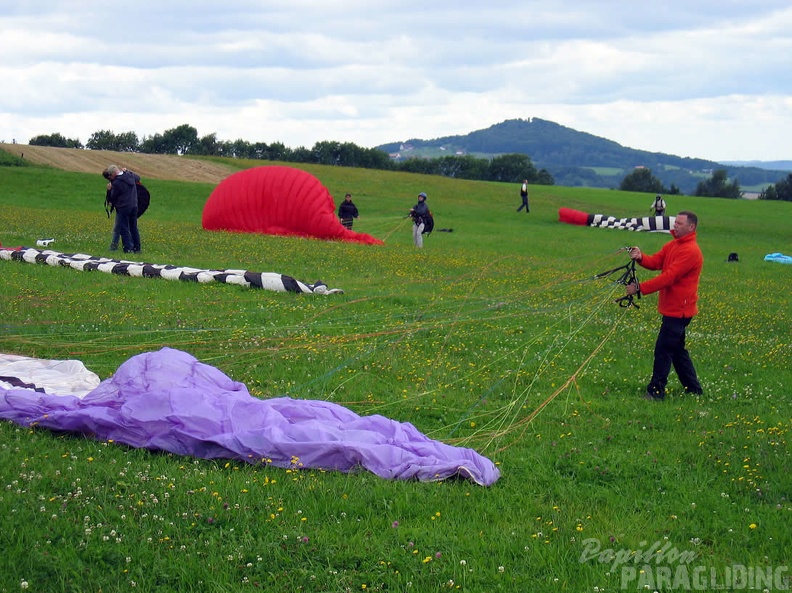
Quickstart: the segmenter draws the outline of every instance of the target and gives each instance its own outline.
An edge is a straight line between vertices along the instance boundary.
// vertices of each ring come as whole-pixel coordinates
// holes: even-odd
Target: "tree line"
[[[259,142],[252,143],[245,140],[219,141],[215,133],[200,137],[196,129],[187,123],[175,128],[140,139],[135,132],[114,133],[108,130],[94,132],[84,146],[79,140],[67,138],[58,133],[37,136],[29,140],[30,145],[137,153],[221,157],[301,163],[400,171],[442,176],[461,179],[521,183],[524,179],[533,184],[554,185],[553,176],[545,169],[538,170],[526,154],[504,154],[488,159],[463,155],[445,156],[437,158],[412,158],[396,162],[384,151],[374,148],[364,148],[350,142],[319,141],[311,148],[300,147],[291,148],[278,141],[270,144]]]
[[[36,136],[28,142],[32,145],[139,153],[226,157],[244,159],[304,163],[398,171],[442,176],[461,179],[517,183],[527,180],[530,184],[551,185],[555,183],[553,175],[545,169],[537,169],[528,156],[522,153],[502,154],[489,159],[463,155],[446,156],[435,158],[415,157],[396,162],[385,152],[377,148],[364,148],[350,142],[319,141],[311,148],[302,147],[290,148],[281,143],[250,142],[245,140],[219,141],[215,133],[200,137],[196,129],[187,123],[175,128],[140,139],[135,132],[114,133],[108,130],[94,132],[84,146],[79,140],[67,138],[58,133]],[[619,190],[670,195],[679,195],[682,191],[674,184],[667,188],[647,167],[640,167],[625,175],[619,186]],[[710,178],[699,182],[693,195],[704,197],[740,198],[743,194],[738,180],[729,181],[727,169],[717,169]],[[792,201],[792,173],[762,190],[758,199]]]
[[[738,180],[728,181],[728,173],[724,168],[713,171],[711,178],[699,182],[693,195],[701,197],[741,198],[743,194]],[[660,180],[654,176],[649,168],[638,168],[625,176],[620,185],[619,190],[673,195],[680,194],[679,188],[672,184],[670,188],[665,188]],[[767,187],[760,192],[759,199],[792,201],[792,174],[772,185]]]

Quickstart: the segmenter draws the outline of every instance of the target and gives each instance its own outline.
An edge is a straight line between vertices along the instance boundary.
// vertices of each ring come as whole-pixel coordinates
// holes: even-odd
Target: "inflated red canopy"
[[[283,166],[262,166],[241,171],[230,175],[217,186],[208,199],[203,209],[202,222],[203,229],[278,235],[299,236],[330,240],[337,240],[371,244],[384,243],[368,234],[355,232],[344,227],[337,218],[335,205],[331,194],[316,177],[299,169]]]

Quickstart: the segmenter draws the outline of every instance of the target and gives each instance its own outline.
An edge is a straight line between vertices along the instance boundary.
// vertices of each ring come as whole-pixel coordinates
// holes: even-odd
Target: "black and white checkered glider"
[[[602,214],[591,214],[568,208],[559,208],[559,221],[567,224],[634,231],[661,232],[669,233],[673,227],[675,216],[661,216],[633,217],[618,218]]]
[[[263,273],[237,269],[203,269],[181,266],[155,264],[99,257],[83,254],[66,254],[55,251],[22,247],[13,249],[0,247],[0,259],[32,263],[42,263],[54,266],[63,266],[82,271],[95,271],[137,277],[156,277],[171,280],[193,281],[202,283],[219,282],[279,292],[307,293],[325,295],[343,293],[342,289],[330,288],[319,280],[313,284],[304,283],[289,276],[277,273]]]

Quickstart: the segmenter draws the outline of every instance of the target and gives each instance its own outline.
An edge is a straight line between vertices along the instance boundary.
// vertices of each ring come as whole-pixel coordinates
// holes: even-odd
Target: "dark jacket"
[[[429,211],[428,207],[425,201],[419,200],[417,204],[412,208],[410,214],[415,224],[420,224],[424,222],[424,217],[428,215]]]
[[[359,214],[357,208],[352,201],[347,201],[346,199],[339,204],[338,213],[338,217],[341,219],[347,219],[358,218]]]
[[[136,182],[137,196],[137,216],[138,218],[142,216],[148,208],[150,204],[150,194],[146,187],[141,182]],[[115,205],[113,201],[111,190],[106,190],[105,207],[109,218],[110,213],[115,209]]]
[[[112,181],[111,198],[111,202],[117,210],[132,208],[137,208],[137,192],[136,183],[141,180],[138,175],[131,171],[124,171],[116,176]]]

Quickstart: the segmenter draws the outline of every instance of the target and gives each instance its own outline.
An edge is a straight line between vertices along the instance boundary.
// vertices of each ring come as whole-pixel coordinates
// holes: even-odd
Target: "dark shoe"
[[[109,250],[112,251],[117,251],[118,249],[118,245],[116,244],[111,244]]]
[[[663,401],[665,397],[663,394],[658,394],[660,393],[655,394],[650,392],[648,392],[644,395],[644,399],[648,400],[657,401]]]

